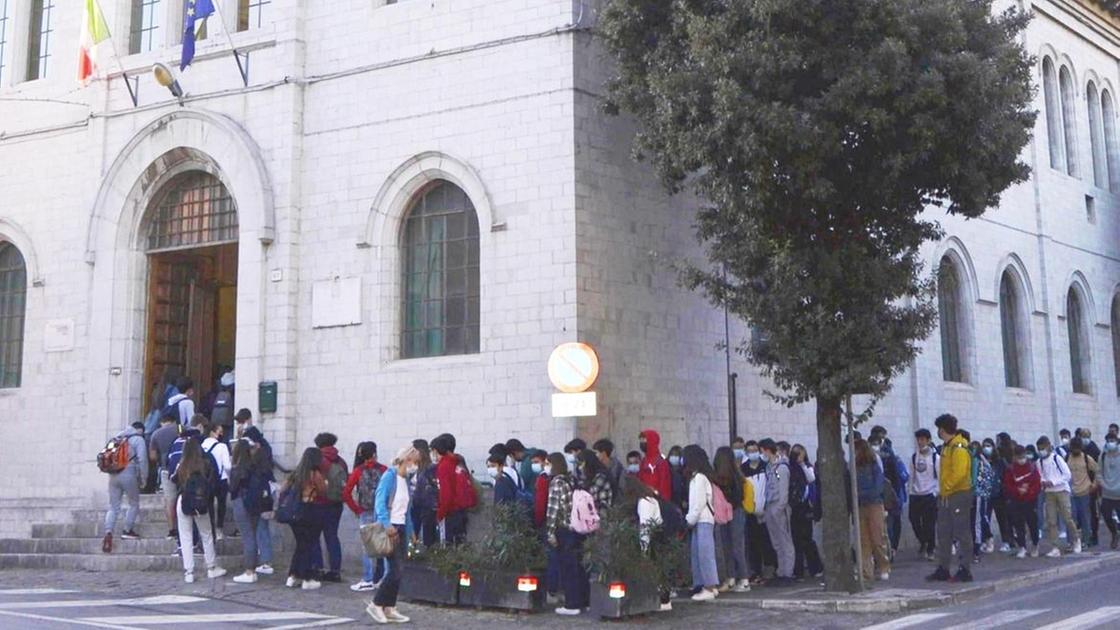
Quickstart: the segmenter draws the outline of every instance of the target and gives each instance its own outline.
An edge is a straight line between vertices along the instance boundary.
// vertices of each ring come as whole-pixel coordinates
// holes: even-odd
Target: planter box
[[[624,589],[610,589],[615,582],[604,583],[592,580],[590,584],[590,611],[593,616],[602,618],[615,619],[658,611],[660,604],[660,595],[656,584],[649,580],[638,579],[623,583]]]
[[[530,612],[541,612],[545,605],[544,576],[502,571],[477,571],[470,576],[470,586],[459,585],[459,605],[490,608],[498,608]]]
[[[456,605],[459,601],[459,586],[457,581],[443,576],[431,567],[421,564],[405,562],[402,567],[402,578],[399,595],[403,599],[410,601],[416,601],[450,605]]]

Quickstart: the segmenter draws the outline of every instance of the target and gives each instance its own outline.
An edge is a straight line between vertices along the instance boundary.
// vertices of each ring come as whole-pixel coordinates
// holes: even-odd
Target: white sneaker
[[[390,623],[382,607],[376,605],[371,601],[366,608],[366,612],[375,622],[383,624]]]
[[[729,578],[724,582],[717,587],[717,591],[720,593],[725,593],[731,590],[735,583],[734,578]]]
[[[385,607],[383,610],[386,617],[390,622],[397,623],[406,623],[410,621],[410,618],[398,612],[395,607]]]
[[[1036,545],[1029,551],[1029,556],[1033,558],[1038,558],[1040,554],[1039,550],[1038,545]]]
[[[274,569],[268,564],[263,564],[254,570],[257,574],[266,575],[274,575]]]
[[[289,588],[296,588],[302,586],[302,580],[298,579],[293,576],[289,576],[286,581],[286,586]]]
[[[238,575],[233,578],[233,582],[238,583],[246,584],[253,583],[257,582],[257,573],[250,571],[243,573]]]
[[[216,541],[220,541],[224,540],[225,536],[224,537],[224,532],[220,531],[216,532],[215,537]]]
[[[564,607],[557,607],[554,612],[559,615],[568,616],[575,616],[580,614],[582,612],[578,609],[572,609]]]
[[[220,567],[215,567],[207,571],[207,576],[209,579],[213,579],[221,577],[227,574],[227,572],[224,568]]]
[[[185,573],[184,576],[184,581],[189,584],[194,583],[195,579],[195,577],[193,573]]]
[[[882,581],[888,581],[889,579],[889,574],[888,572],[884,572],[879,575],[879,580]]]
[[[350,586],[350,590],[357,592],[361,592],[372,591],[376,589],[375,583],[363,580]]]
[[[1074,543],[1072,553],[1074,554],[1078,554],[1082,553],[1082,544],[1080,540],[1078,540],[1078,541]]]
[[[668,612],[673,610],[671,602],[666,602],[661,604],[660,605],[658,611],[661,612]]]
[[[1020,548],[1016,554],[1015,555],[1016,558],[1022,559],[1027,557],[1027,550],[1024,548]]]
[[[302,590],[316,590],[321,588],[321,583],[316,580],[304,580],[301,586]]]
[[[705,588],[695,594],[691,597],[692,601],[710,601],[716,599],[716,592]]]
[[[1057,558],[1061,557],[1061,552],[1057,547],[1053,547],[1044,557],[1051,558]]]
[[[750,587],[749,580],[743,579],[735,583],[731,590],[733,592],[737,593],[741,593],[750,592],[751,588]]]
[[[1007,543],[1003,543],[1000,548],[1000,552],[1005,553],[1009,553],[1011,550],[1011,546]]]

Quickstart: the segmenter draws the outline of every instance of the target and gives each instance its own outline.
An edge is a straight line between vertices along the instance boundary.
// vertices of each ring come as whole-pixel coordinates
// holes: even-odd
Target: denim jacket
[[[390,467],[382,476],[376,489],[374,507],[377,521],[387,528],[391,525],[391,512],[399,475],[396,468]],[[413,527],[411,509],[406,509],[406,522],[405,526],[406,532],[406,540],[410,540],[413,533]],[[409,498],[411,504],[411,494]]]

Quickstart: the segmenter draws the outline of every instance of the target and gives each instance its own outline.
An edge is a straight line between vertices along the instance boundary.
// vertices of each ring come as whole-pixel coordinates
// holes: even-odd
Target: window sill
[[[398,358],[390,361],[383,367],[388,371],[399,371],[403,372],[422,371],[438,368],[478,365],[482,365],[482,353],[451,355],[412,358],[404,359]]]
[[[21,392],[21,388],[17,387],[12,387],[10,388],[0,388],[0,398],[7,397],[12,397],[17,396]]]
[[[1004,387],[1007,393],[1013,396],[1023,398],[1030,397],[1034,397],[1034,391],[1032,390],[1020,387],[1011,387]]]
[[[1072,397],[1076,400],[1091,401],[1095,401],[1095,396],[1089,393],[1073,392]]]
[[[943,384],[947,389],[964,392],[975,392],[975,387],[967,382],[947,381],[943,380]]]

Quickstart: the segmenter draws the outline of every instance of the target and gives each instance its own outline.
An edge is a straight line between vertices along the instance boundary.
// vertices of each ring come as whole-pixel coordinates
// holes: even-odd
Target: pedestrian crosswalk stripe
[[[1115,621],[1117,614],[1120,614],[1120,607],[1103,607],[1095,610],[1041,627],[1037,630],[1081,630],[1098,626],[1108,622]]]
[[[269,630],[299,630],[307,628],[321,627],[355,622],[355,619],[345,618],[333,618],[320,621],[305,623],[300,623],[269,628]]]
[[[50,623],[64,623],[72,625],[76,625],[100,628],[108,630],[137,630],[130,626],[124,626],[98,623],[78,620],[64,619],[42,615],[0,610],[0,617],[10,617],[40,621],[44,621]]]
[[[32,602],[0,602],[0,610],[21,609],[85,608],[90,607],[135,606],[154,606],[163,605],[186,604],[207,601],[201,597],[171,595],[128,599],[71,600],[38,601]]]
[[[939,619],[950,615],[952,613],[920,613],[874,625],[864,627],[863,630],[897,630],[914,626]]]
[[[70,594],[80,592],[75,590],[58,589],[50,588],[28,588],[24,589],[0,589],[0,596],[35,595],[64,594]]]
[[[1012,624],[1028,618],[1048,612],[1051,609],[1023,609],[1021,610],[1008,610],[970,623],[973,627],[989,629],[997,628],[1001,626]]]
[[[174,614],[100,617],[85,617],[81,620],[97,623],[147,626],[151,625],[174,624],[216,623],[226,623],[260,621],[321,620],[334,618],[328,615],[313,613],[293,611],[258,611],[249,613]]]

